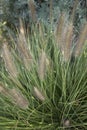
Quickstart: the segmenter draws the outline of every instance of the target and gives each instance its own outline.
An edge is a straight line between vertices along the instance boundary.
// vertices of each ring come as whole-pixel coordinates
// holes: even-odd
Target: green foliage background
[[[18,26],[18,22],[19,18],[22,18],[25,22],[27,24],[32,21],[30,15],[29,5],[28,7],[29,0],[4,0],[2,1],[3,11],[3,15],[2,19],[7,22],[9,26],[16,26],[16,27]],[[61,11],[66,11],[67,13],[67,14],[71,15],[75,0],[56,0],[54,1],[52,0],[52,7],[53,5],[52,9],[53,17],[54,27],[57,21]],[[49,25],[50,23],[49,17],[50,11],[50,0],[45,0],[47,1],[43,0],[40,4],[39,1],[40,0],[35,0],[35,6],[37,14],[37,22],[39,19],[43,20],[46,25]],[[87,6],[86,0],[78,0],[78,3],[77,8],[75,12],[75,23],[74,23],[76,28],[78,29],[81,24],[83,24],[84,20],[86,20],[87,10],[86,8]]]

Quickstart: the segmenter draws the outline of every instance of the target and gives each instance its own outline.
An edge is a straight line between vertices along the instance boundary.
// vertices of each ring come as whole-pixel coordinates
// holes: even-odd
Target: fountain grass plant
[[[62,130],[87,130],[87,46],[86,42],[87,30],[87,22],[81,30],[80,35],[77,39],[74,39],[73,28],[73,24],[71,21],[66,23],[64,13],[60,17],[58,24],[55,31],[52,31],[50,27],[49,29],[39,22],[31,27],[31,30],[26,33],[25,29],[20,19],[20,29],[16,35],[17,41],[11,38],[12,42],[12,46],[9,46],[7,40],[3,40],[2,45],[2,53],[1,55],[2,63],[0,66],[0,129],[3,130]]]

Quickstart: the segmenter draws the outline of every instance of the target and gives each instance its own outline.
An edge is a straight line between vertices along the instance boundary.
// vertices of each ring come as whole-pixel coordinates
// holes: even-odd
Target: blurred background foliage
[[[73,8],[76,3],[75,2],[76,0],[0,0],[1,1],[2,9],[2,13],[3,11],[2,18],[1,16],[2,21],[6,21],[8,26],[8,27],[12,28],[14,27],[18,27],[19,25],[19,18],[23,19],[26,25],[30,24],[32,21],[31,14],[29,13],[31,13],[29,4],[30,2],[31,1],[35,4],[34,5],[36,11],[36,15],[37,21],[42,20],[48,27],[50,24],[50,18],[52,14],[53,26],[54,28],[56,24],[59,16],[60,16],[60,12],[64,11],[65,12],[70,16],[72,13]],[[78,32],[79,30],[79,25],[80,27],[82,23],[83,24],[87,17],[86,14],[87,16],[87,1],[85,0],[78,0],[78,3],[76,7],[75,14],[75,20],[74,24],[76,29],[77,29]]]

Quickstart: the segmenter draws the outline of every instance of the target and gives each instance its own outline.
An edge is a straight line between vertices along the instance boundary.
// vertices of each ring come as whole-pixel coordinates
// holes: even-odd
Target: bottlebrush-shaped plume
[[[26,39],[25,34],[25,33],[22,22],[20,19],[20,31],[18,37],[18,41],[17,48],[20,54],[21,58],[23,61],[26,68],[29,69],[30,65],[31,64],[33,60],[32,61],[32,57],[30,53],[28,48]]]
[[[2,86],[0,84],[0,92],[2,92],[4,90]]]
[[[67,119],[63,121],[63,125],[66,129],[67,128],[70,126],[70,120]]]
[[[17,77],[18,74],[17,69],[14,63],[12,55],[8,47],[8,43],[6,42],[4,42],[2,48],[2,56],[4,60],[5,64],[5,66],[7,70],[10,74],[11,76],[16,77]]]
[[[21,92],[17,89],[13,88],[14,89],[9,89],[9,94],[11,98],[12,103],[13,103],[19,107],[23,109],[27,109],[29,104],[28,101]]]
[[[6,97],[10,98],[12,103],[15,105],[16,105],[21,108],[23,109],[27,109],[29,104],[28,101],[19,90],[14,88],[10,89],[6,89],[3,85],[0,85],[0,93]]]
[[[68,61],[70,58],[71,54],[71,50],[72,44],[70,43],[72,43],[73,29],[73,23],[71,22],[67,22],[66,24],[65,18],[66,20],[64,13],[62,13],[62,15],[60,17],[57,27],[55,34],[56,41],[59,48],[62,54],[64,61]]]
[[[78,57],[81,52],[83,45],[85,42],[87,38],[87,24],[86,22],[80,33],[79,38],[77,42],[76,50],[75,51],[75,57]]]
[[[0,86],[0,93],[6,95],[4,96],[8,96],[8,91],[1,83]]]
[[[64,22],[65,15],[66,14],[62,13],[59,19],[55,32],[55,36],[56,42],[57,44],[60,49],[62,48],[62,42],[61,44],[62,40],[62,33],[64,30],[63,31],[64,27],[64,24],[65,20]]]
[[[43,94],[37,87],[34,87],[33,92],[34,96],[41,101],[44,101],[45,99],[44,95]]]
[[[36,14],[35,4],[34,0],[29,0],[29,8],[31,12],[31,17],[34,23],[37,19],[36,16]]]
[[[63,43],[63,48],[61,48],[65,51],[64,52],[63,56],[65,61],[68,61],[70,59],[71,55],[72,39],[73,37],[73,24],[71,23],[69,23],[66,27],[65,37]],[[62,37],[63,37],[63,36],[62,35]]]
[[[41,54],[39,58],[38,73],[39,77],[42,81],[43,80],[45,75],[46,69],[46,62],[47,56],[46,58],[46,53],[42,50]]]

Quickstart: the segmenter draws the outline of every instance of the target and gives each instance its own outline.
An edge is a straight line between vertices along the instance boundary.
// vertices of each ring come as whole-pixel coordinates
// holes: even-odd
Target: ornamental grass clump
[[[1,57],[2,61],[0,67],[0,129],[5,130],[48,130],[87,130],[87,71],[87,23],[85,23],[83,29],[82,28],[78,39],[73,39],[75,38],[73,22],[65,19],[64,13],[60,17],[56,30],[52,31],[51,29],[46,27],[40,22],[31,26],[31,31],[26,33],[20,19],[20,29],[16,35],[17,39],[15,44],[12,39],[12,46],[9,46],[8,41],[3,42],[1,51],[2,51]]]
[[[5,66],[7,70],[10,74],[11,76],[16,77],[17,77],[17,70],[13,61],[12,56],[9,49],[8,48],[8,43],[4,42],[2,49],[2,56],[5,63]]]

